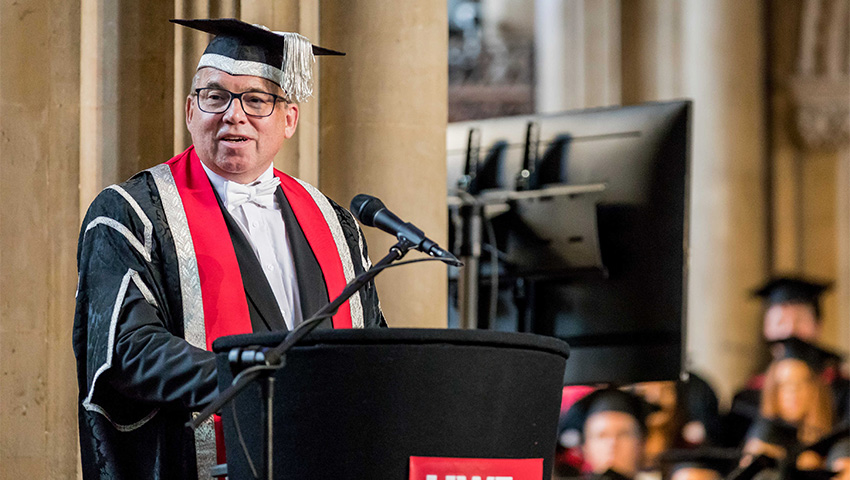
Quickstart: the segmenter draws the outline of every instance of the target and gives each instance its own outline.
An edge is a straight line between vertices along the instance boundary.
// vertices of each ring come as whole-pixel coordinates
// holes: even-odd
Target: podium
[[[274,479],[408,479],[409,457],[510,458],[543,458],[544,479],[551,476],[564,370],[569,353],[567,344],[554,338],[528,334],[470,330],[402,329],[369,329],[361,330],[316,330],[306,337],[285,356],[285,366],[274,374]],[[263,406],[259,385],[251,385],[222,410],[229,480],[253,479],[246,452],[258,470],[262,467],[263,435],[260,419]],[[233,349],[254,346],[275,346],[284,339],[286,333],[263,333],[219,338],[213,346],[218,362],[220,388],[229,387],[234,375],[228,357]]]

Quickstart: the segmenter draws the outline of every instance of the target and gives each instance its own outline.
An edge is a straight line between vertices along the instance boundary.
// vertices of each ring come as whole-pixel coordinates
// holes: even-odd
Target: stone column
[[[535,11],[535,42],[536,112],[541,113],[559,112],[570,109],[615,105],[620,103],[621,80],[620,67],[620,2],[613,0],[537,0],[534,5]]]
[[[447,227],[445,134],[447,119],[447,9],[444,1],[395,2],[391,4],[378,0],[366,0],[358,2],[325,1],[321,3],[321,44],[347,52],[347,57],[321,58],[320,177],[321,190],[346,207],[354,195],[365,192],[376,196],[401,217],[416,224],[438,243],[445,244]],[[386,271],[376,279],[383,309],[391,326],[445,327],[447,312],[447,268],[434,262]],[[386,253],[395,238],[365,226],[372,260],[376,261]],[[410,258],[422,255],[414,252]]]
[[[185,121],[185,106],[187,97],[190,93],[192,79],[195,73],[200,58],[210,39],[210,35],[172,24],[174,42],[173,115],[173,143],[172,154],[176,155],[186,149],[192,142]],[[211,18],[209,0],[174,0],[174,18],[186,19],[199,18]]]
[[[850,312],[850,146],[845,145],[838,151],[836,185],[837,199],[836,212],[837,272],[835,286],[837,301],[837,320],[835,324],[835,335],[828,335],[836,340],[840,349],[846,352],[850,347],[850,321],[847,316]]]
[[[725,397],[743,382],[756,366],[753,352],[760,348],[760,305],[750,297],[749,290],[764,279],[767,272],[766,178],[764,140],[766,128],[764,119],[762,5],[758,2],[687,0],[682,5],[682,38],[683,95],[694,100],[692,132],[690,231],[690,267],[688,291],[688,351],[694,368],[706,373]]]
[[[0,118],[0,245],[0,370],[0,478],[36,478],[71,479],[77,477],[77,384],[71,343],[76,277],[75,247],[79,226],[80,39],[81,1],[37,0],[25,2],[7,2],[0,11],[0,104],[4,113]]]
[[[682,39],[681,0],[630,0],[621,4],[622,76],[622,103],[627,105],[653,100],[667,100],[682,97],[682,58],[681,45]]]
[[[166,160],[172,156],[174,148],[174,26],[165,20],[174,16],[174,4],[169,2],[146,4],[132,1],[82,0],[84,12],[80,40],[84,47],[79,60],[81,67],[81,129],[80,149],[82,153],[80,205],[83,212],[98,192],[107,185],[125,180],[138,171]]]

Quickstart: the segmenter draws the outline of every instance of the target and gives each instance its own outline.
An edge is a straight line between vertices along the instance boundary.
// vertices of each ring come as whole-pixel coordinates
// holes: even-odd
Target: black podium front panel
[[[286,366],[276,374],[274,430],[275,442],[275,478],[320,479],[407,479],[409,456],[492,458],[544,458],[544,477],[551,475],[565,361],[569,354],[566,343],[538,335],[484,331],[397,329],[370,329],[366,330],[327,330],[314,332],[286,356]],[[222,409],[230,480],[253,478],[244,453],[248,452],[258,472],[261,468],[263,431],[260,425],[260,387],[254,384],[238,396],[234,406]],[[274,346],[285,337],[279,333],[227,337],[217,340],[213,348],[218,352],[220,385],[224,388],[233,380],[227,357],[229,349],[254,345]],[[245,446],[239,441],[234,422],[235,410]]]

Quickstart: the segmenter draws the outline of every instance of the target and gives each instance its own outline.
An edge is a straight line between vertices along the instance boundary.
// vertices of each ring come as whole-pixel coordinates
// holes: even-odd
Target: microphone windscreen
[[[357,220],[367,226],[374,226],[374,218],[377,212],[385,208],[384,205],[378,198],[365,194],[357,194],[352,200],[350,206],[350,210]]]

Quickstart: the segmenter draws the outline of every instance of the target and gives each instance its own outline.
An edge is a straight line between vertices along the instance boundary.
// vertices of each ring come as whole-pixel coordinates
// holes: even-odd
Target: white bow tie
[[[227,210],[231,210],[247,202],[251,202],[266,208],[272,208],[274,204],[274,193],[281,182],[277,176],[272,177],[249,185],[244,185],[230,181],[226,183]]]

